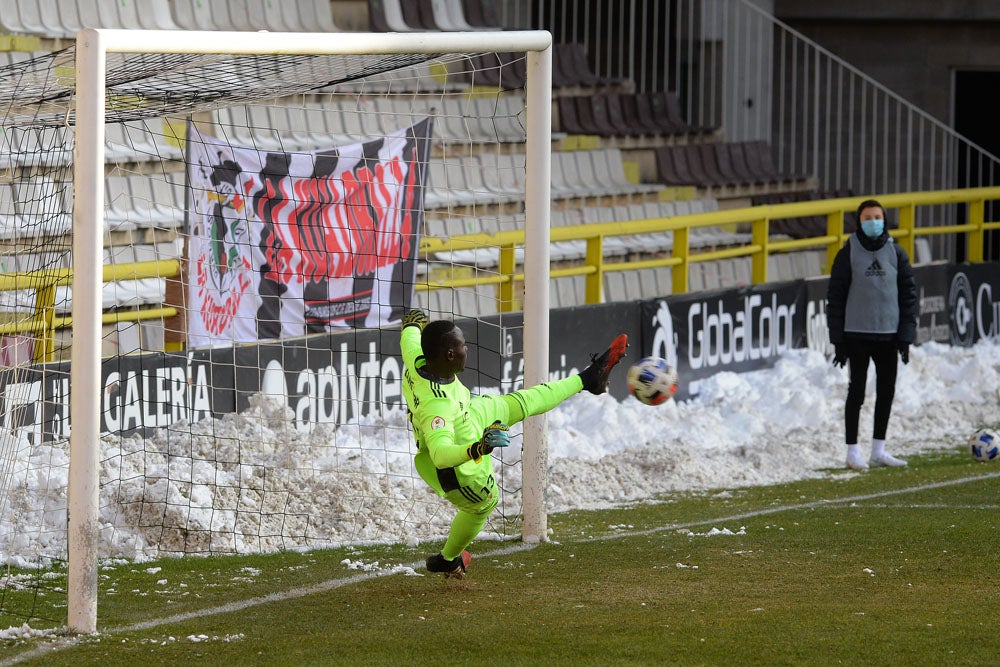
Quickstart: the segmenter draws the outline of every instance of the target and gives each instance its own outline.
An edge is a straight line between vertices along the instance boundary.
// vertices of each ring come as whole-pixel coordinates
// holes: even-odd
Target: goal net
[[[338,34],[335,48],[321,35],[231,34],[84,31],[67,51],[29,54],[0,70],[4,99],[2,208],[0,383],[0,548],[6,568],[0,599],[0,626],[66,624],[75,631],[95,630],[98,559],[144,560],[189,554],[230,554],[442,539],[454,512],[417,478],[401,385],[399,318],[411,306],[460,323],[471,346],[464,382],[475,392],[505,391],[546,380],[550,110],[547,32],[413,35]],[[483,537],[542,539],[545,423],[530,419],[496,466],[502,500]]]

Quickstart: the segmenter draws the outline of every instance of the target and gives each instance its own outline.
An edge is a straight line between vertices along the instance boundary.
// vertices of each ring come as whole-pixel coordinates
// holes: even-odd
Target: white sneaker
[[[895,457],[887,453],[882,453],[879,457],[872,457],[869,461],[869,465],[872,467],[902,467],[907,465],[907,461]]]
[[[848,469],[861,471],[866,470],[870,467],[866,464],[861,455],[849,452],[846,461],[846,466]]]

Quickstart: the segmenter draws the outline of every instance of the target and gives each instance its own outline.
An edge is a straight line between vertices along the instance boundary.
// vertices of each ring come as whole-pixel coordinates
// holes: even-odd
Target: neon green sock
[[[448,537],[441,551],[442,556],[448,560],[452,560],[460,555],[464,549],[468,547],[476,536],[481,532],[490,513],[474,514],[459,510],[452,522]]]
[[[509,425],[523,421],[526,417],[540,414],[550,411],[568,398],[580,392],[583,388],[583,383],[579,375],[573,375],[559,380],[543,383],[529,388],[516,391],[501,397],[508,404],[510,415]]]

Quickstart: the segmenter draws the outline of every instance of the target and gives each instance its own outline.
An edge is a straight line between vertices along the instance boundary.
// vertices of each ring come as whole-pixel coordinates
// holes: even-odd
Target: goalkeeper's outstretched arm
[[[428,323],[429,319],[423,311],[418,309],[414,309],[407,312],[402,319],[401,338],[401,349],[404,365],[416,372],[416,361],[423,353],[421,345],[421,333],[424,327]]]

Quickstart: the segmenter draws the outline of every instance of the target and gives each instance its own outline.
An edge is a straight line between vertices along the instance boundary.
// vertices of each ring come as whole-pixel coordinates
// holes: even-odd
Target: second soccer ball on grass
[[[970,439],[968,443],[969,451],[973,459],[982,462],[988,462],[1000,458],[1000,437],[995,430],[987,428],[983,428],[976,431]]]
[[[666,360],[658,357],[646,357],[639,360],[630,367],[627,376],[627,384],[630,393],[641,402],[648,405],[659,405],[669,400],[676,394],[678,387],[678,376],[675,368],[670,365]]]

